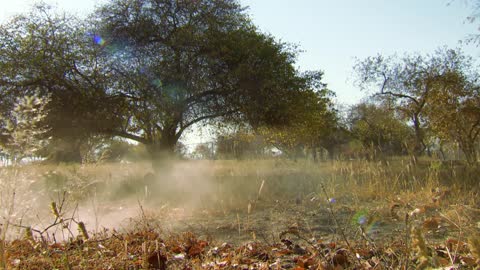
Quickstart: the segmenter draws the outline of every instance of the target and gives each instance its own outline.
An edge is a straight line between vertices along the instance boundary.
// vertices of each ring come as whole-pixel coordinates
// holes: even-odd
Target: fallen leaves
[[[94,235],[89,240],[77,242],[72,247],[72,242],[62,243],[51,243],[47,245],[36,245],[34,240],[15,240],[7,244],[7,256],[10,267],[22,269],[28,267],[32,269],[64,269],[68,260],[68,265],[75,266],[79,269],[184,269],[319,269],[329,270],[350,269],[387,269],[398,268],[405,264],[404,260],[407,257],[411,266],[458,267],[474,268],[479,266],[476,256],[478,251],[473,249],[467,243],[451,237],[440,245],[425,247],[425,252],[421,257],[412,253],[411,249],[402,242],[393,242],[388,245],[373,246],[360,242],[352,242],[352,246],[348,247],[341,242],[325,241],[313,238],[308,240],[297,238],[291,239],[286,236],[297,236],[297,230],[291,230],[281,234],[283,239],[270,245],[256,241],[236,246],[226,243],[219,245],[197,237],[191,233],[167,236],[162,238],[161,234],[151,230],[147,230],[120,234],[120,233],[99,239]],[[437,226],[438,219],[434,218],[423,221],[423,229]]]

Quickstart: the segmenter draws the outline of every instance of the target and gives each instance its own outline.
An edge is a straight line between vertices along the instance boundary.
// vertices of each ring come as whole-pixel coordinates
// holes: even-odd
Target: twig
[[[260,199],[261,194],[265,183],[265,180],[262,180],[261,184],[258,191],[257,196],[253,204],[253,205],[252,209],[256,209],[257,204]]]
[[[355,251],[348,240],[348,239],[346,236],[345,231],[343,227],[341,227],[335,214],[333,210],[333,207],[330,207],[328,208],[331,216],[335,223],[337,230],[339,230],[341,235],[352,255],[356,258],[358,263],[360,263],[360,257],[359,259],[356,255],[355,257]],[[320,185],[325,196],[326,196],[327,200],[329,200],[329,197],[323,184],[324,183],[320,183]],[[330,200],[329,203],[331,204]]]
[[[137,199],[138,204],[141,212],[142,218],[143,221],[146,226],[147,229],[150,229],[150,225],[146,216],[142,205],[139,199]]]
[[[410,260],[409,256],[410,252],[409,246],[410,232],[409,214],[407,212],[405,215],[405,245],[407,250],[406,251],[405,265],[405,269],[408,269],[409,265],[409,260]]]
[[[330,207],[328,208],[331,216],[334,221],[337,228],[339,230],[342,237],[350,251],[354,253],[354,251],[347,238],[344,230],[343,227],[340,226],[337,218],[333,210],[333,207]],[[320,183],[323,192],[327,199],[327,201],[329,197],[323,184],[322,182],[321,185]]]

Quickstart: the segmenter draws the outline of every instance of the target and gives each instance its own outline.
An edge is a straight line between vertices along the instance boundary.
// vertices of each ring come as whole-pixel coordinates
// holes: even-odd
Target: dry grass
[[[13,212],[2,212],[2,224],[9,224],[8,235],[2,242],[5,246],[3,262],[12,267],[22,269],[58,268],[63,269],[90,269],[94,265],[99,269],[118,269],[173,268],[186,266],[213,269],[247,265],[275,268],[288,267],[330,269],[335,267],[376,269],[451,266],[468,268],[478,266],[478,235],[480,227],[480,211],[478,171],[460,164],[423,160],[414,165],[407,160],[398,159],[383,162],[353,161],[341,161],[314,163],[308,161],[268,160],[232,161],[180,161],[167,164],[160,175],[153,176],[150,163],[106,164],[94,166],[60,165],[31,165],[17,168],[16,186],[14,201],[2,200],[2,208],[13,204]],[[3,198],[13,195],[10,183],[14,172],[10,169],[1,169]],[[53,202],[63,207],[53,216],[49,206]],[[23,239],[25,228],[31,228],[31,237]],[[25,204],[23,197],[29,197],[30,204]]]

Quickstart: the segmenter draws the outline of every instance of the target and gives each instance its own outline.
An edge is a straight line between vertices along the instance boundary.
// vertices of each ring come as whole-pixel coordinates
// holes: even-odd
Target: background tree
[[[327,89],[325,84],[320,84],[315,87],[322,90],[304,92],[296,97],[295,101],[295,105],[289,108],[293,120],[291,124],[272,128],[264,127],[258,130],[265,138],[267,142],[276,147],[289,156],[295,158],[305,155],[307,151],[311,152],[314,160],[316,160],[318,148],[325,148],[326,138],[330,136],[336,128],[337,120],[337,114],[333,107],[331,100],[332,92]],[[316,73],[318,83],[321,79],[322,73]]]
[[[189,150],[187,146],[183,143],[181,142],[177,142],[177,144],[175,146],[174,152],[176,157],[180,159],[184,159],[187,158]]]
[[[460,51],[451,57],[456,57],[463,65],[454,66],[437,79],[432,96],[432,100],[427,109],[428,116],[432,129],[442,140],[450,142],[456,142],[465,155],[467,162],[472,165],[477,163],[477,147],[480,130],[480,87],[478,83],[480,76],[474,67],[472,58],[464,56]]]
[[[407,153],[406,146],[413,136],[411,128],[403,121],[396,117],[395,112],[387,107],[366,103],[361,103],[352,107],[349,114],[350,126],[352,136],[362,142],[363,146],[369,150],[371,157],[375,158],[379,155],[402,155]]]
[[[31,95],[36,91],[42,96],[49,96],[51,100],[47,105],[49,113],[46,117],[45,122],[50,128],[46,136],[52,138],[49,145],[44,154],[49,156],[52,160],[73,161],[81,161],[80,148],[83,142],[100,129],[104,129],[116,123],[117,111],[112,105],[119,100],[112,96],[107,97],[106,93],[113,81],[109,79],[109,72],[100,63],[99,57],[100,47],[95,46],[93,37],[89,33],[89,25],[73,17],[55,13],[53,9],[44,5],[37,5],[30,13],[14,17],[11,21],[0,26],[0,102],[2,109],[2,114],[7,117],[12,109],[16,98],[27,95]]]
[[[201,159],[213,159],[214,155],[214,149],[212,148],[212,144],[206,143],[201,143],[196,146],[192,154],[194,158]]]
[[[108,139],[102,146],[104,152],[106,152],[106,159],[109,161],[114,162],[118,162],[126,158],[129,153],[133,151],[133,149],[131,149],[135,146],[131,144],[125,140],[119,138],[116,138],[112,139]]]
[[[435,85],[437,78],[443,74],[449,69],[462,64],[457,58],[453,57],[455,50],[443,49],[439,49],[434,54],[425,56],[419,54],[407,55],[401,58],[396,56],[386,57],[379,55],[375,57],[369,57],[356,63],[354,67],[357,77],[357,81],[360,88],[370,90],[373,88],[373,96],[388,104],[394,108],[398,114],[410,122],[415,133],[415,143],[413,147],[415,155],[420,155],[427,148],[426,139],[428,124],[427,118],[425,116],[425,109],[429,101],[430,103],[432,89]]]
[[[270,147],[265,141],[263,137],[250,128],[242,127],[235,130],[225,131],[220,132],[217,134],[215,143],[216,147],[216,158],[225,159],[234,159],[257,158],[265,157],[266,149]]]

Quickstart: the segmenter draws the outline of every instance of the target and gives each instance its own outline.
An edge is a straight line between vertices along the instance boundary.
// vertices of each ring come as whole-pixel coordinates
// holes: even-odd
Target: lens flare
[[[355,214],[352,219],[352,225],[356,226],[360,225],[365,231],[366,234],[370,237],[374,238],[378,235],[380,231],[379,227],[379,223],[376,219],[374,215],[373,217],[366,209],[362,209],[355,213]]]
[[[157,87],[161,87],[163,85],[161,80],[159,79],[154,79],[152,82],[153,85]]]
[[[98,35],[94,35],[93,38],[94,43],[101,46],[105,45],[105,41],[102,37]]]
[[[355,213],[354,217],[353,215],[352,223],[355,225],[365,225],[368,221],[368,210],[363,209]]]
[[[370,237],[372,238],[376,238],[380,232],[379,225],[380,224],[376,221],[374,221],[367,225],[367,227],[365,229],[366,234]]]
[[[359,217],[357,221],[358,224],[363,225],[367,222],[367,217],[362,215],[362,216]]]

